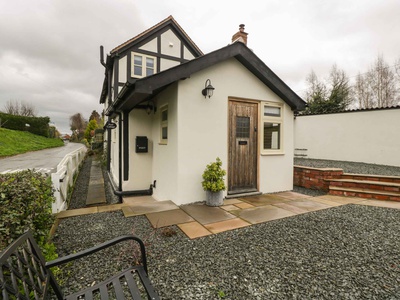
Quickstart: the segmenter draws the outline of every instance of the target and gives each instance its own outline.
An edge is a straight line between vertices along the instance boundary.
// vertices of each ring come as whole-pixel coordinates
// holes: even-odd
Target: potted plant
[[[203,189],[206,191],[207,197],[206,204],[210,206],[219,206],[223,204],[223,192],[226,188],[224,181],[224,176],[226,175],[226,171],[222,169],[222,161],[217,157],[215,162],[213,162],[207,165],[205,170],[202,176],[203,179],[202,184]]]

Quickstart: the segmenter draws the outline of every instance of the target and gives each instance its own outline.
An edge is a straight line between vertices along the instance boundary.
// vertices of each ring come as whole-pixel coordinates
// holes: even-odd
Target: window
[[[156,62],[154,57],[134,53],[132,61],[133,61],[132,72],[132,77],[140,78],[152,75],[156,72],[155,71]]]
[[[161,115],[160,122],[160,144],[167,144],[168,140],[168,106],[162,106],[160,110]]]
[[[263,128],[262,136],[263,140],[262,145],[262,154],[274,154],[283,153],[282,136],[282,130],[283,118],[282,114],[283,106],[277,103],[266,103],[263,107],[263,114],[262,118]]]

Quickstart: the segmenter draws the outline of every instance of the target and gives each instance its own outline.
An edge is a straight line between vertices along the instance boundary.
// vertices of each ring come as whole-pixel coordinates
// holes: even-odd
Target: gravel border
[[[383,165],[372,164],[355,162],[342,161],[328,160],[317,159],[303,158],[294,158],[294,164],[296,165],[312,167],[317,168],[341,168],[346,173],[365,174],[369,174],[389,176],[400,176],[400,167]]]
[[[146,241],[149,258],[149,276],[162,299],[349,299],[400,299],[400,210],[358,205],[345,205],[251,226],[189,241],[176,225],[169,228],[177,234],[168,237],[160,230],[153,230],[145,216],[125,218],[121,211],[88,215],[63,219],[58,226],[54,240],[60,256],[89,247],[122,234],[134,233]],[[68,294],[102,279],[126,266],[134,257],[130,245],[117,247],[71,264],[62,269],[64,292]],[[73,201],[85,199],[84,191],[85,171],[78,176]]]

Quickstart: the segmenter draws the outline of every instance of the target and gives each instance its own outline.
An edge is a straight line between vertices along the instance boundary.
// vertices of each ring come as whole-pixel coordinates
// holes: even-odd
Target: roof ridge
[[[196,44],[174,18],[172,15],[171,15],[166,18],[149,28],[130,39],[121,44],[110,51],[111,54],[115,53],[119,50],[123,48],[127,45],[141,37],[145,35],[169,21],[173,22],[185,36],[199,52],[203,55],[205,55],[204,54]]]

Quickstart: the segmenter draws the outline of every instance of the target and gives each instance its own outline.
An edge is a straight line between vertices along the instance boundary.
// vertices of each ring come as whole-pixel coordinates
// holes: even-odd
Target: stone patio
[[[232,199],[226,199],[221,207],[211,207],[201,203],[178,206],[171,201],[157,201],[150,196],[132,197],[125,197],[122,204],[97,206],[60,212],[57,216],[59,219],[73,216],[110,211],[122,210],[126,218],[145,214],[154,229],[173,225],[177,225],[188,237],[192,239],[252,225],[332,207],[349,204],[353,204],[379,206],[400,209],[400,202],[390,201],[368,200],[363,199],[328,195],[313,197],[293,192],[282,192],[280,193],[259,195]]]

